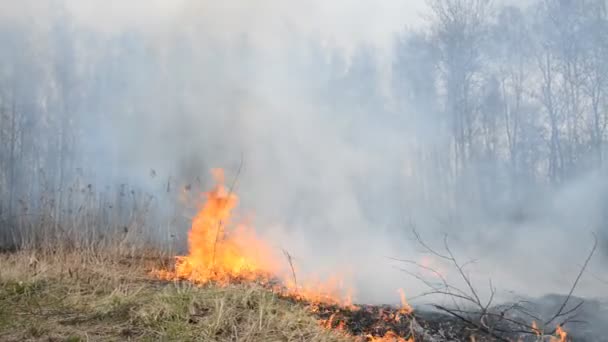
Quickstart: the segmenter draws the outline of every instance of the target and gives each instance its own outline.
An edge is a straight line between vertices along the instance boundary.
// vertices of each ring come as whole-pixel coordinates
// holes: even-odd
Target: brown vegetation
[[[0,341],[84,341],[149,340],[260,341],[342,341],[348,338],[326,330],[300,305],[278,298],[275,294],[254,285],[218,287],[211,286],[199,287],[186,283],[155,281],[148,276],[149,270],[162,264],[163,256],[151,251],[135,256],[128,256],[112,251],[82,250],[43,252],[33,249],[0,255]]]

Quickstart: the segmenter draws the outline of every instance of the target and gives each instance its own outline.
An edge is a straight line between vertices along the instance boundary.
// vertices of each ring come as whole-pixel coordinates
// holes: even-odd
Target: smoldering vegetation
[[[269,0],[254,6],[223,5],[183,0],[164,15],[149,15],[135,0],[129,15],[108,14],[93,0],[77,7],[70,1],[0,1],[0,5],[0,234],[5,249],[28,245],[51,249],[96,244],[116,245],[127,253],[150,245],[165,247],[172,254],[184,250],[189,222],[201,193],[211,185],[208,169],[222,166],[233,179],[238,174],[239,215],[279,247],[290,251],[304,268],[324,274],[338,269],[349,274],[359,301],[371,303],[395,301],[395,288],[404,287],[413,298],[424,287],[401,271],[387,257],[420,260],[441,270],[441,261],[424,254],[412,239],[413,227],[432,245],[441,245],[444,233],[449,235],[453,250],[464,259],[477,259],[470,276],[484,284],[491,278],[505,301],[516,293],[533,297],[553,293],[567,293],[592,243],[592,231],[598,235],[598,250],[576,291],[587,299],[605,296],[608,278],[608,228],[608,184],[606,170],[608,107],[608,17],[606,0],[537,0],[519,4],[492,3],[482,0],[432,0],[414,10],[391,1],[374,11],[358,2],[351,4],[292,6]]]

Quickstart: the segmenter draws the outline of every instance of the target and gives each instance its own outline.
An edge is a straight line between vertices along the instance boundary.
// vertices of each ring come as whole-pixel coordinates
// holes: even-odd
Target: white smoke
[[[352,273],[360,302],[397,302],[396,290],[401,287],[413,295],[424,290],[418,281],[393,268],[386,256],[419,260],[421,251],[411,239],[409,223],[413,221],[430,241],[441,241],[442,231],[453,237],[453,248],[464,258],[481,258],[475,273],[482,286],[490,276],[502,288],[530,294],[565,291],[589,244],[588,236],[602,211],[593,193],[605,181],[593,175],[556,193],[539,194],[539,202],[530,205],[538,217],[518,225],[481,215],[477,207],[462,205],[463,224],[454,228],[440,223],[445,210],[439,204],[433,209],[419,203],[423,188],[408,170],[416,168],[406,131],[417,127],[403,118],[382,114],[388,107],[387,93],[395,39],[406,27],[424,28],[425,2],[389,0],[289,1],[103,0],[21,1],[1,0],[0,17],[24,26],[36,21],[43,41],[52,17],[63,12],[75,22],[74,32],[94,32],[125,43],[111,51],[103,44],[92,44],[80,35],[77,46],[83,73],[116,54],[124,58],[105,68],[106,75],[87,75],[119,79],[108,84],[124,86],[120,100],[110,96],[100,101],[108,111],[101,123],[90,122],[97,135],[88,137],[84,146],[91,165],[110,180],[127,179],[149,185],[149,168],[156,169],[160,178],[179,175],[206,178],[211,167],[225,167],[233,177],[243,155],[244,167],[238,182],[239,210],[255,213],[255,227],[278,247],[288,249],[305,268],[333,274],[337,268]],[[333,105],[327,93],[341,86],[328,80],[338,79],[365,57],[371,61],[374,77],[343,81],[361,87],[348,107]],[[582,288],[590,295],[599,294],[597,286],[590,283]],[[443,190],[439,184],[424,184],[440,196]],[[381,104],[367,105],[368,98],[383,99]]]

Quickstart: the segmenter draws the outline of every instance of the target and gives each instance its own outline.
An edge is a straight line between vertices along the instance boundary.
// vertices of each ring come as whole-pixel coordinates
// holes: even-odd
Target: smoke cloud
[[[419,151],[443,146],[447,138],[435,125],[440,101],[428,106],[404,99],[393,87],[403,75],[396,72],[399,42],[406,29],[416,32],[428,30],[428,9],[424,1],[189,1],[96,1],[1,1],[0,5],[1,26],[33,30],[35,45],[53,50],[59,63],[71,63],[60,55],[77,55],[74,74],[65,76],[75,99],[69,109],[77,113],[83,132],[77,153],[82,164],[89,167],[98,184],[129,182],[160,193],[169,177],[182,186],[200,179],[202,189],[211,184],[210,167],[224,167],[230,180],[243,163],[236,190],[240,198],[239,215],[252,218],[256,229],[276,246],[290,251],[304,272],[328,274],[339,270],[348,274],[356,290],[356,301],[369,303],[398,302],[397,288],[404,288],[411,297],[424,291],[423,285],[397,268],[404,266],[388,257],[427,261],[441,269],[449,267],[425,254],[413,238],[412,227],[440,251],[446,233],[453,249],[463,260],[478,259],[469,271],[482,288],[491,277],[505,299],[509,290],[531,296],[566,292],[592,244],[591,231],[604,232],[607,186],[605,173],[592,169],[556,188],[531,187],[524,192],[510,191],[513,184],[486,171],[486,163],[475,163],[467,175],[448,185],[431,175],[444,172]],[[596,277],[584,278],[578,294],[593,297],[605,294],[606,286],[596,279],[608,279],[605,257],[594,259],[590,268]],[[423,79],[438,71],[422,57],[419,64],[406,66],[412,76],[417,71]],[[482,174],[490,194],[484,201],[471,199],[470,192]],[[64,40],[55,39],[57,30],[64,32]],[[151,179],[150,168],[158,175]],[[446,199],[455,193],[457,200]]]

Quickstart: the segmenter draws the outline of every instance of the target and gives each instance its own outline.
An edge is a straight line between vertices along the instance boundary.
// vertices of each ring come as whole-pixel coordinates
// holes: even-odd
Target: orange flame
[[[398,291],[400,296],[401,306],[400,313],[405,314],[411,314],[413,311],[412,307],[409,304],[406,299],[405,293],[403,289],[399,289]]]
[[[413,310],[406,300],[405,293],[403,289],[399,289],[398,292],[400,296],[401,302],[401,308],[394,318],[393,316],[387,317],[382,311],[380,315],[382,319],[390,321],[393,320],[398,322],[401,319],[400,314],[409,315],[413,313]],[[368,340],[372,342],[416,342],[413,336],[407,339],[401,337],[393,331],[389,330],[384,336],[379,336],[367,335]]]
[[[402,337],[398,336],[398,334],[392,331],[388,331],[384,336],[380,337],[374,337],[370,335],[367,336],[370,342],[415,342],[413,337],[406,339]]]
[[[352,302],[352,290],[344,287],[341,277],[335,276],[323,281],[308,279],[304,281],[295,275],[296,269],[287,253],[288,260],[283,262],[282,257],[268,244],[257,236],[254,229],[244,224],[233,225],[230,220],[232,211],[238,203],[238,196],[224,186],[224,175],[222,169],[214,169],[213,174],[217,184],[206,195],[206,201],[194,218],[188,237],[188,255],[176,257],[175,271],[161,270],[154,271],[155,276],[168,280],[186,280],[198,284],[214,283],[223,286],[236,282],[259,282],[269,287],[273,280],[281,280],[280,285],[272,286],[272,290],[278,294],[309,302],[311,311],[318,310],[317,304],[335,304],[354,310],[359,310]],[[401,308],[397,314],[390,317],[380,316],[384,319],[400,321],[402,315],[409,315],[414,311],[407,301],[403,289],[399,289]],[[406,339],[389,330],[383,337],[365,336],[372,341],[381,342],[415,342],[413,337]],[[318,322],[324,327],[345,333],[347,323],[341,320],[336,323],[336,315],[332,314],[328,319]]]
[[[230,225],[231,211],[237,206],[238,196],[224,186],[224,174],[222,169],[212,169],[216,184],[212,190],[206,194],[206,202],[194,218],[188,237],[189,255],[176,258],[175,271],[160,270],[154,272],[158,277],[168,280],[186,280],[199,284],[214,283],[225,286],[233,282],[244,281],[258,281],[268,284],[273,277],[283,280],[283,286],[274,288],[278,293],[315,303],[328,303],[352,306],[352,290],[345,290],[339,277],[333,277],[326,281],[315,281],[296,284],[282,262],[282,258],[264,241],[257,236],[254,229],[244,224]]]
[[[535,320],[534,322],[533,320],[532,325],[532,329],[534,333],[536,336],[540,336],[542,335],[542,331],[539,328]]]
[[[556,332],[554,333],[558,336],[557,337],[553,337],[551,338],[551,342],[565,342],[567,341],[568,333],[560,326],[562,325],[557,325]]]
[[[262,278],[268,278],[268,274],[279,269],[269,247],[261,240],[257,238],[254,231],[248,227],[239,224],[233,232],[228,232],[227,228],[230,223],[230,215],[232,210],[238,202],[238,197],[224,187],[223,182],[224,178],[223,171],[216,168],[213,172],[217,185],[207,194],[207,200],[202,208],[194,218],[188,237],[189,249],[189,255],[176,258],[175,273],[159,273],[162,278],[170,278],[185,279],[197,283],[207,283],[211,281],[225,285],[236,279],[248,281],[253,281]]]
[[[331,329],[333,328],[333,324],[335,317],[336,314],[334,312],[327,320],[323,320],[320,322],[323,327],[327,329]]]

